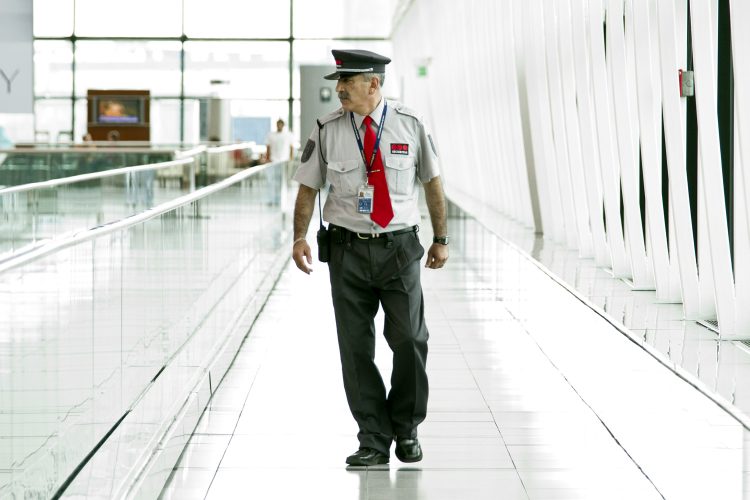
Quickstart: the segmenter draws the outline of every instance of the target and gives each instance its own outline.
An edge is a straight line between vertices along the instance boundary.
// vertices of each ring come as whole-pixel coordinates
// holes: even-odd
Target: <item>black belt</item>
[[[389,232],[377,233],[360,233],[352,231],[342,227],[331,224],[329,224],[329,231],[338,232],[344,236],[350,235],[351,239],[355,238],[362,240],[367,240],[381,238],[388,238],[394,236],[413,232],[416,233],[419,231],[419,226],[417,225],[399,230]]]

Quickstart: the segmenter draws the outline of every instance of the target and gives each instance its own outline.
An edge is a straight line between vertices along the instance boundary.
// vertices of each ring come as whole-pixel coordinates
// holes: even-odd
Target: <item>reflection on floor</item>
[[[486,207],[478,205],[472,198],[458,193],[452,193],[453,197],[493,233],[521,249],[589,303],[598,308],[625,331],[630,338],[651,352],[667,366],[687,378],[701,390],[744,420],[746,425],[750,425],[750,348],[745,343],[737,341],[721,341],[715,332],[693,320],[686,320],[682,303],[659,303],[654,290],[636,290],[629,284],[596,265],[593,258],[581,258],[578,251],[543,238],[529,229]],[[466,239],[466,244],[475,245],[473,241]]]
[[[204,415],[162,495],[166,498],[472,499],[639,499],[742,498],[744,429],[695,389],[684,383],[511,248],[475,227],[462,230],[472,247],[461,255],[455,248],[445,270],[423,272],[427,320],[431,335],[428,365],[431,387],[427,421],[419,429],[426,459],[416,464],[401,464],[393,455],[390,466],[346,469],[343,459],[357,448],[356,427],[344,400],[326,267],[318,262],[311,277],[289,265]],[[380,341],[376,358],[385,380],[389,380],[390,360],[387,343]],[[425,230],[423,242],[432,238]]]

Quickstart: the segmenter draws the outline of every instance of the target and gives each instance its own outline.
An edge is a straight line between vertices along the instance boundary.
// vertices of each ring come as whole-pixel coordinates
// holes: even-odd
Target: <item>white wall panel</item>
[[[503,118],[505,124],[504,128],[511,142],[513,162],[512,167],[513,176],[512,181],[523,203],[521,218],[528,226],[533,226],[534,222],[531,195],[528,183],[527,168],[525,157],[520,106],[520,100],[517,74],[515,70],[519,65],[516,57],[517,49],[517,41],[514,36],[515,12],[512,4],[499,6],[496,2],[490,2],[495,8],[495,19],[500,20],[497,24],[503,34],[502,39],[502,45],[504,57],[502,67],[507,87],[506,91]]]
[[[662,161],[661,142],[661,84],[658,72],[654,71],[654,67],[658,68],[658,37],[654,36],[653,23],[648,3],[637,1],[630,2],[635,44],[635,57],[640,63],[635,65],[640,133],[640,147],[647,218],[647,231],[650,249],[650,255],[655,281],[658,300],[666,302],[680,299],[680,295],[672,293],[669,273],[670,265],[665,220],[662,197],[661,166]]]
[[[710,222],[707,226],[708,233],[711,267],[713,277],[715,301],[722,337],[730,337],[736,335],[735,326],[735,312],[734,281],[731,263],[724,193],[717,113],[716,63],[715,59],[716,43],[713,33],[715,29],[709,0],[691,0],[691,24],[693,40],[693,53],[695,68],[695,93],[698,122],[699,147],[701,163],[701,191],[704,196],[706,215]]]
[[[670,209],[671,214],[670,226],[674,231],[674,246],[679,267],[683,301],[686,317],[699,320],[699,301],[697,268],[687,181],[684,139],[685,135],[684,116],[679,94],[677,32],[677,15],[674,0],[661,0],[658,4],[658,19],[659,25],[662,86],[662,108],[669,177]]]
[[[750,3],[745,0],[730,0],[733,65],[735,81],[740,83],[735,86],[736,137],[735,176],[735,276],[737,308],[737,332],[750,332],[750,307],[743,306],[750,303],[750,153],[750,88],[746,82],[750,81],[750,32],[747,28],[750,24]]]
[[[563,108],[565,120],[565,139],[569,156],[572,187],[575,194],[574,198],[579,238],[579,252],[582,257],[594,257],[594,243],[591,219],[593,212],[589,209],[586,184],[577,109],[576,79],[573,56],[572,27],[569,2],[554,2],[559,29],[558,48],[560,62]],[[603,225],[596,228],[601,231],[598,235],[602,246],[604,245]]]
[[[616,136],[616,142],[613,146],[615,153],[619,153],[620,175],[624,212],[625,233],[634,287],[641,290],[653,289],[652,275],[648,270],[639,198],[640,194],[637,135],[638,131],[634,102],[635,87],[628,74],[630,67],[625,40],[624,7],[623,0],[607,0],[607,28],[606,32],[607,62],[609,70],[608,86],[610,91],[609,98],[613,111]]]
[[[559,44],[559,31],[555,3],[543,2],[541,6],[544,12],[545,42],[547,81],[553,131],[552,136],[555,153],[555,163],[557,167],[560,198],[563,210],[564,219],[565,241],[570,248],[579,248],[579,240],[583,238],[578,227],[581,223],[585,223],[585,218],[581,221],[581,216],[585,216],[585,211],[577,211],[576,207],[569,162],[567,135],[565,129],[565,116],[559,55],[557,48]]]
[[[596,134],[592,98],[590,60],[586,30],[587,3],[583,0],[571,0],[571,19],[574,60],[576,79],[576,107],[578,116],[581,141],[582,153],[591,226],[594,239],[595,260],[598,265],[604,267],[611,267],[611,258],[604,228],[603,215],[603,200],[598,145],[595,139]]]
[[[555,240],[561,242],[565,241],[564,221],[553,141],[546,69],[544,23],[541,0],[526,0],[524,22],[527,32],[526,45],[527,49],[525,63],[529,117],[533,133],[532,138],[535,162],[537,183],[543,196],[539,200],[544,220],[545,232]]]
[[[599,155],[599,167],[601,175],[607,233],[612,259],[612,272],[617,277],[632,277],[632,272],[626,257],[622,227],[620,204],[619,161],[615,154],[612,130],[612,120],[604,54],[603,24],[604,12],[601,0],[588,0],[587,24],[585,32],[589,39],[591,77],[594,101],[594,113]]]
[[[487,138],[485,154],[493,164],[493,169],[502,174],[492,177],[494,197],[498,199],[498,209],[519,221],[524,221],[524,207],[525,203],[516,186],[516,164],[512,147],[513,141],[508,132],[508,113],[498,113],[494,110],[506,109],[504,96],[507,92],[508,71],[501,63],[504,57],[503,50],[497,35],[497,14],[492,4],[483,1],[479,6],[473,20],[478,22],[481,32],[477,32],[475,43],[481,46],[486,55],[477,61],[478,65],[475,71],[480,74],[486,72],[489,77],[486,82],[487,94],[490,98],[490,105],[483,108],[481,112],[486,120],[486,129],[491,135]],[[487,61],[498,61],[488,66]],[[492,43],[485,43],[489,39]]]
[[[736,129],[734,227],[735,269],[731,267],[727,221],[724,205],[716,103],[718,1],[690,0],[698,115],[698,204],[692,208],[689,185],[696,165],[688,165],[686,137],[689,99],[679,96],[678,69],[687,69],[687,0],[509,0],[502,2],[490,0],[414,0],[392,38],[406,104],[423,112],[438,141],[447,192],[467,194],[486,207],[544,232],[544,237],[575,249],[621,278],[632,276],[635,288],[654,289],[659,302],[683,301],[686,319],[712,319],[716,310],[723,338],[750,338],[750,308],[737,305],[750,303],[750,149],[750,100],[747,85],[735,85],[735,117]],[[750,53],[750,1],[730,0],[735,81],[747,82]],[[668,209],[666,215],[662,173],[664,162],[668,172]],[[708,264],[698,268],[696,242]],[[699,234],[693,234],[692,210],[699,219]],[[427,77],[417,75],[417,66],[427,66]],[[641,181],[646,205],[641,207]],[[641,220],[645,208],[645,237]]]

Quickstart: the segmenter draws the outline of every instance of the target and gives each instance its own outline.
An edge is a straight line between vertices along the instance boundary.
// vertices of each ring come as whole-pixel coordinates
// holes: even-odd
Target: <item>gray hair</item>
[[[363,76],[366,80],[369,80],[373,78],[377,78],[379,81],[381,87],[384,87],[385,75],[384,73],[364,73]]]

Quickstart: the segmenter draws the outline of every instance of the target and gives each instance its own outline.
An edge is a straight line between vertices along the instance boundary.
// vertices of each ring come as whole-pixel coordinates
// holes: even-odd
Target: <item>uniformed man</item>
[[[311,250],[305,238],[314,208],[316,193],[328,183],[330,188],[323,212],[330,239],[329,271],[345,390],[350,409],[359,427],[359,449],[346,459],[347,464],[365,466],[388,463],[392,441],[396,441],[395,454],[403,462],[416,462],[422,459],[422,450],[417,437],[417,427],[425,419],[428,394],[426,366],[428,332],[424,319],[424,305],[420,277],[420,260],[425,253],[417,234],[420,217],[418,206],[418,185],[423,185],[435,237],[427,253],[426,268],[442,268],[448,257],[445,201],[440,180],[435,146],[422,121],[415,113],[398,102],[384,99],[381,92],[388,57],[362,50],[333,50],[337,71],[324,78],[338,81],[336,88],[342,107],[319,120],[304,149],[301,164],[295,176],[300,185],[295,207],[293,257],[298,268],[309,275],[312,262]],[[382,378],[374,362],[375,346],[374,318],[380,305],[385,310],[384,335],[393,353],[391,388],[387,395]]]

